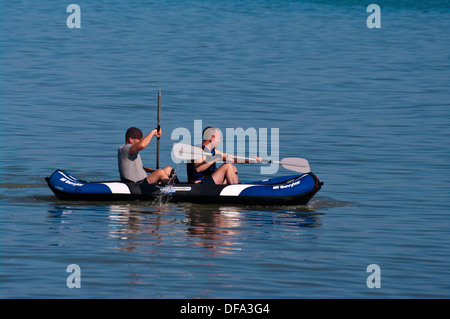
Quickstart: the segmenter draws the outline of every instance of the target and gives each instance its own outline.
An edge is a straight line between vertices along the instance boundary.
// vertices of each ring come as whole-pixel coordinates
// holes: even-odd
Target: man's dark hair
[[[139,129],[135,127],[130,127],[126,132],[125,138],[126,136],[126,142],[128,142],[129,138],[140,139],[142,139],[143,135],[142,131]]]
[[[209,126],[205,128],[202,133],[202,139],[205,140],[209,140],[213,134],[214,136],[215,134],[215,133],[218,129],[216,127],[212,126]]]

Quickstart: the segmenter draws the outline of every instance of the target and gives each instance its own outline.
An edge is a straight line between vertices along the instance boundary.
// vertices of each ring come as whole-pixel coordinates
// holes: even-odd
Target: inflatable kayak
[[[323,184],[314,173],[300,174],[261,180],[256,182],[231,185],[212,185],[181,183],[170,185],[127,183],[115,181],[107,182],[90,182],[79,179],[62,170],[56,170],[51,176],[46,178],[49,187],[58,199],[65,200],[98,201],[120,201],[141,200],[150,201],[161,198],[168,201],[178,203],[186,202],[197,203],[232,204],[267,205],[306,205],[320,189]]]

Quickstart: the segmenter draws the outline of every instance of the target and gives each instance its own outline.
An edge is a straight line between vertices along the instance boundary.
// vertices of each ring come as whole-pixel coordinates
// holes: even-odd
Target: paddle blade
[[[174,156],[179,159],[188,160],[195,160],[201,158],[204,154],[203,150],[201,148],[192,146],[190,145],[179,143],[174,143],[173,146],[172,151]]]
[[[302,158],[283,158],[280,162],[283,167],[289,170],[302,173],[308,173],[310,172],[310,168],[309,164],[307,160]]]

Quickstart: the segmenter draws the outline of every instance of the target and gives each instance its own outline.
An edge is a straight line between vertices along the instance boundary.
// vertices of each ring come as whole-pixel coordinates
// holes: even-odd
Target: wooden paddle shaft
[[[160,128],[161,110],[161,90],[159,90],[158,95],[158,100],[157,119],[157,130],[159,133]],[[160,137],[157,137],[157,152],[156,165],[156,169],[159,169],[159,157],[160,141]]]

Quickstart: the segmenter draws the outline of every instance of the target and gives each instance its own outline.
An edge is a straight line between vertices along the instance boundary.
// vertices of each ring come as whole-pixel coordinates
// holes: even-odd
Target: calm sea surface
[[[449,196],[450,192],[450,2],[381,1],[381,29],[368,29],[366,5],[356,1],[196,1],[74,1],[81,7],[81,29],[69,29],[66,24],[68,1],[1,1],[1,127],[0,298],[450,298]],[[147,132],[156,126],[157,91],[162,88],[162,114],[161,163],[176,167],[182,180],[186,179],[185,169],[171,160],[172,131],[182,126],[193,132],[195,120],[222,128],[279,128],[279,157],[307,157],[313,170],[325,184],[308,206],[276,207],[208,206],[159,202],[105,203],[67,202],[56,200],[43,179],[59,168],[86,180],[118,180],[116,155],[127,128],[134,125]],[[282,168],[274,175],[263,176],[258,165],[239,165],[240,180],[254,180],[293,173]],[[70,263],[81,268],[81,288],[68,289],[66,282]],[[379,265],[381,288],[367,288],[368,265]],[[155,166],[156,142],[140,154],[146,166]]]

